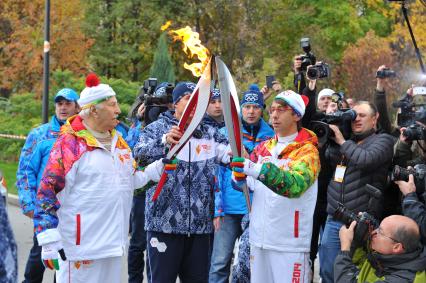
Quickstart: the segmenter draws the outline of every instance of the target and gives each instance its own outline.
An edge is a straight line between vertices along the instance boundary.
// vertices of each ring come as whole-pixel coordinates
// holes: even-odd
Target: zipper
[[[188,215],[188,237],[190,237],[190,232],[191,214],[191,210],[190,212],[191,204],[190,196],[191,186],[191,142],[190,140],[188,144],[189,148],[189,152],[188,169]]]
[[[253,150],[255,146],[256,138],[254,136],[254,126],[252,125],[250,126],[251,132],[251,136],[253,139],[252,143],[253,145]]]
[[[344,204],[344,185],[343,187],[344,180],[346,173],[347,167],[346,167],[343,177],[342,182],[340,182],[340,187],[341,199],[341,203]],[[343,166],[344,156],[343,159],[341,163]]]

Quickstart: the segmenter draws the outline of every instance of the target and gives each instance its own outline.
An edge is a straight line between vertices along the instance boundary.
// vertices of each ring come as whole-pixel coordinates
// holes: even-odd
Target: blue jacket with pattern
[[[0,197],[0,262],[0,283],[17,283],[17,272],[18,268],[17,263],[17,248],[10,223],[9,222],[4,200]]]
[[[226,138],[215,129],[209,125],[201,123],[192,137],[177,155],[178,162],[176,170],[167,176],[167,180],[158,198],[155,202],[151,200],[157,186],[150,187],[147,191],[145,214],[145,230],[173,234],[208,234],[213,232],[214,196],[214,176],[216,165],[221,162],[228,163],[230,158],[228,154],[229,148]],[[138,142],[134,149],[134,153],[141,165],[145,166],[150,163],[166,156],[166,148],[162,141],[163,135],[167,134],[172,126],[178,124],[178,120],[174,116],[172,111],[167,111],[159,116],[158,120],[146,126],[142,131]]]
[[[29,134],[24,145],[21,152],[17,174],[17,181],[16,185],[18,189],[19,203],[24,214],[34,210],[37,191],[41,178],[49,157],[52,148],[59,134],[61,125],[64,124],[53,115],[50,122],[33,129]]]

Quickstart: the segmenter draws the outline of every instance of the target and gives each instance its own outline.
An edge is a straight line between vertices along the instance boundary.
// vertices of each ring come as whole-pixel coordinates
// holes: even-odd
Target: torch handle
[[[163,188],[164,185],[167,180],[167,173],[163,170],[159,183],[157,185],[156,189],[152,198],[153,201],[156,201]]]
[[[250,195],[248,187],[246,183],[245,183],[242,188],[244,195],[247,207],[249,213],[251,212],[251,208]]]

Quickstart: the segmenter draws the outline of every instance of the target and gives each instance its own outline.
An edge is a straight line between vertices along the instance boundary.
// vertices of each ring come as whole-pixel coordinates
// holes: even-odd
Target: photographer
[[[379,113],[381,113],[378,119],[379,130],[383,131],[382,132],[390,134],[394,136],[398,136],[398,132],[396,128],[392,126],[389,115],[388,110],[386,98],[385,88],[384,88],[387,83],[388,76],[384,76],[380,75],[385,70],[389,70],[386,65],[382,65],[378,68],[376,78],[377,82],[376,87],[374,98],[374,103],[377,108]]]
[[[402,204],[403,214],[408,217],[412,219],[419,225],[423,243],[426,243],[426,211],[425,204],[419,200],[418,196],[416,192],[416,186],[414,182],[414,177],[411,173],[409,176],[408,182],[402,180],[398,181],[395,181],[404,197]]]
[[[334,176],[328,185],[327,194],[327,210],[328,216],[321,241],[320,254],[321,277],[324,283],[333,282],[333,266],[335,258],[340,248],[340,243],[338,239],[338,232],[342,223],[333,219],[332,215],[340,202],[356,213],[365,210],[379,219],[382,207],[379,203],[374,207],[368,207],[370,196],[363,188],[367,183],[383,191],[387,178],[387,170],[391,163],[393,152],[393,141],[391,136],[386,134],[376,134],[376,127],[379,114],[376,107],[372,103],[361,101],[354,106],[354,110],[357,114],[356,119],[351,123],[352,137],[346,141],[336,124],[328,126],[334,133],[334,143],[330,143],[325,152],[326,160],[334,170]],[[367,211],[372,209],[375,211]]]
[[[404,167],[408,166],[412,166],[416,164],[426,164],[426,142],[423,140],[413,140],[407,137],[407,134],[404,132],[408,129],[405,127],[400,128],[400,135],[398,140],[395,145],[394,156],[394,164]],[[426,120],[424,117],[423,119],[417,120],[414,125],[418,125],[422,127],[426,127]]]
[[[335,261],[334,270],[335,283],[362,282],[425,282],[426,278],[425,265],[426,267],[426,249],[423,248],[420,242],[419,228],[413,220],[407,217],[398,215],[394,215],[383,219],[378,228],[371,232],[369,247],[367,247],[367,253],[361,248],[356,249],[353,255],[351,251],[352,242],[354,238],[357,222],[353,221],[349,227],[343,226],[340,228],[339,235],[341,246],[341,250]]]

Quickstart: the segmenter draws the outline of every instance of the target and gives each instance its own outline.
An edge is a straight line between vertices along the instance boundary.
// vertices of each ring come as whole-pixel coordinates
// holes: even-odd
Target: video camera
[[[173,84],[165,82],[158,84],[158,78],[148,78],[139,89],[139,92],[136,100],[132,106],[130,113],[130,118],[136,117],[138,119],[144,122],[144,125],[147,125],[156,120],[160,114],[168,110],[168,104],[173,103],[172,93],[174,88]],[[145,107],[144,117],[138,117],[137,112],[139,108],[142,103],[144,103]]]
[[[399,127],[408,127],[416,124],[416,121],[419,121],[426,125],[426,108],[425,110],[426,102],[426,87],[413,87],[413,96],[406,95],[401,99],[397,101],[392,103],[393,108],[400,108],[401,112],[397,116],[397,123]]]
[[[312,80],[325,78],[330,76],[330,68],[328,64],[323,62],[316,62],[316,58],[314,54],[313,54],[311,50],[310,39],[308,38],[302,38],[300,41],[300,45],[303,50],[306,53],[298,58],[302,61],[301,66],[301,71],[306,73],[307,77]],[[309,69],[308,66],[312,66]]]
[[[426,184],[425,179],[426,181],[426,164],[417,164],[412,168],[408,169],[395,165],[392,171],[391,178],[392,181],[397,181],[401,180],[404,181],[408,181],[409,176],[411,173],[414,177],[414,181],[416,186],[416,192],[419,196],[423,196],[425,192]]]
[[[382,78],[380,79],[387,78],[391,78],[396,77],[396,72],[393,70],[389,68],[385,68],[376,72],[376,78]]]
[[[311,121],[310,128],[317,136],[320,145],[324,145],[330,137],[334,137],[334,132],[330,129],[329,124],[338,125],[339,129],[343,135],[345,139],[349,139],[352,132],[352,122],[357,118],[357,114],[354,110],[350,109],[343,109],[331,114],[327,114],[319,113],[314,117],[315,121]]]

